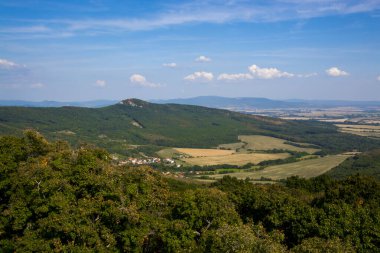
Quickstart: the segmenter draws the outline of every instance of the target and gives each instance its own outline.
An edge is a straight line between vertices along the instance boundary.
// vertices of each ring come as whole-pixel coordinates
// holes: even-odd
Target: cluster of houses
[[[163,159],[155,157],[139,158],[135,158],[131,157],[126,160],[120,161],[117,163],[120,165],[132,164],[133,165],[145,165],[158,163],[162,163],[166,164],[175,165],[175,161],[173,159],[167,158]]]

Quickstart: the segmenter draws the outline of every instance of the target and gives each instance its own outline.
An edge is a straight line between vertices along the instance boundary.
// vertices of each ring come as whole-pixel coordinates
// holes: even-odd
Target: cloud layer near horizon
[[[214,76],[211,72],[199,71],[198,72],[194,72],[194,73],[189,75],[185,77],[184,76],[184,80],[191,81],[205,81],[203,82],[212,81],[214,77]]]

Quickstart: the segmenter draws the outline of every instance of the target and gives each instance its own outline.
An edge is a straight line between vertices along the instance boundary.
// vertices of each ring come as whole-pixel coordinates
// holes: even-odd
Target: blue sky
[[[143,99],[172,98],[214,95],[233,97],[264,97],[276,99],[302,98],[315,99],[380,100],[380,0],[277,0],[269,1],[232,0],[174,1],[134,0],[114,1],[110,0],[64,1],[38,0],[0,0],[0,99],[78,101],[100,99],[120,99],[135,97]]]

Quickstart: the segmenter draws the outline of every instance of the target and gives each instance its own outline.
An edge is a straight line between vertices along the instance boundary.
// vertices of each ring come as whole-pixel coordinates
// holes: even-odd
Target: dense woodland
[[[380,247],[380,185],[376,178],[356,175],[339,180],[324,176],[308,180],[292,177],[280,184],[272,185],[255,185],[250,182],[227,177],[211,185],[196,184],[164,177],[158,172],[148,167],[127,167],[114,165],[105,150],[85,145],[72,150],[66,142],[60,141],[49,143],[38,132],[28,131],[21,137],[4,136],[0,140],[0,252],[7,252],[171,252],[378,252]]]
[[[322,149],[322,154],[338,153],[355,150],[364,151],[380,148],[380,140],[372,139],[338,132],[337,127],[332,124],[314,121],[287,121],[273,118],[250,115],[224,110],[188,105],[164,104],[155,104],[135,99],[130,99],[118,104],[101,108],[88,108],[70,107],[50,108],[0,107],[0,135],[13,134],[22,135],[22,131],[27,128],[35,129],[51,140],[63,139],[76,146],[83,142],[95,143],[98,147],[106,148],[109,152],[113,152],[128,156],[137,155],[142,152],[150,156],[164,147],[183,147],[208,148],[215,147],[220,144],[238,142],[238,135],[262,135],[276,137],[294,142],[311,143]],[[140,145],[136,148],[130,148],[131,144]]]
[[[376,150],[372,150],[367,152],[356,154],[355,156],[351,157],[346,160],[341,164],[327,173],[329,175],[334,178],[340,179],[345,178],[351,175],[357,174],[371,176],[376,178],[380,181],[380,150],[378,149]]]

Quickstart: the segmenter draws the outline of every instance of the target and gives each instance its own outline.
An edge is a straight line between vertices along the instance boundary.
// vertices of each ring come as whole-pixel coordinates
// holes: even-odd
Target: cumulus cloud
[[[175,68],[177,67],[177,64],[173,62],[171,63],[164,63],[163,65],[164,67]]]
[[[287,77],[285,78],[293,77],[294,75],[294,74],[286,72],[281,71],[276,68],[260,68],[260,67],[256,65],[252,65],[248,68],[251,73],[253,77],[263,79],[269,79]]]
[[[95,86],[100,87],[105,87],[107,84],[108,83],[104,80],[96,80],[95,85]]]
[[[138,74],[134,74],[130,76],[130,82],[133,84],[144,87],[155,88],[161,87],[161,85],[159,84],[153,83],[148,81],[143,75]]]
[[[251,74],[247,73],[230,74],[222,73],[224,74],[220,74],[217,79],[219,80],[228,81],[244,80],[253,79],[253,76]]]
[[[8,60],[4,59],[0,59],[0,68],[11,69],[15,68],[24,67],[23,65],[20,65]]]
[[[203,56],[199,56],[199,57],[195,59],[195,61],[200,62],[210,62],[211,60],[212,59],[205,56],[201,55]]]
[[[194,73],[189,75],[184,78],[184,80],[191,81],[197,81],[195,80],[204,81],[212,81],[214,77],[212,73],[208,72],[201,71],[199,72],[194,72]]]
[[[336,67],[332,67],[326,70],[327,75],[334,77],[346,76],[350,74]]]
[[[30,88],[37,89],[43,88],[45,85],[42,83],[34,83],[30,85]]]

